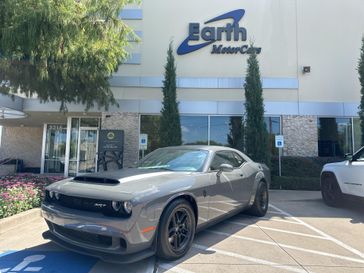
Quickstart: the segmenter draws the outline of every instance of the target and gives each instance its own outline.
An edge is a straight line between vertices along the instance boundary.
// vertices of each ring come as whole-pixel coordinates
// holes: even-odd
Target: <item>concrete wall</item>
[[[102,117],[101,126],[102,129],[107,129],[124,130],[125,135],[124,136],[124,168],[130,167],[134,162],[138,161],[139,157],[139,114],[135,113],[122,113],[118,112],[116,113],[102,113]]]
[[[285,135],[285,147],[282,153],[286,156],[311,156],[313,157],[318,156],[318,136],[317,117],[313,116],[282,116],[283,132],[284,137]]]
[[[43,128],[39,127],[3,127],[2,137],[0,149],[0,159],[8,158],[9,157],[18,158],[24,160],[25,167],[41,167],[41,156],[42,142]]]

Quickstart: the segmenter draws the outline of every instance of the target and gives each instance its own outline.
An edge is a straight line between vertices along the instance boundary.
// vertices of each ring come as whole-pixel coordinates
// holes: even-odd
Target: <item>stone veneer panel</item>
[[[285,147],[283,150],[283,156],[311,156],[313,157],[318,156],[318,133],[317,116],[282,116],[282,122],[283,134],[285,138]]]
[[[23,159],[25,167],[33,167],[40,168],[41,164],[41,155],[42,145],[43,127],[3,127],[2,137],[1,141],[0,152],[0,159],[9,158],[9,157]]]
[[[139,113],[119,113],[121,112],[113,113],[107,113],[103,112],[102,115],[101,128],[105,129],[124,130],[124,158],[123,162],[124,168],[131,167],[139,158]]]

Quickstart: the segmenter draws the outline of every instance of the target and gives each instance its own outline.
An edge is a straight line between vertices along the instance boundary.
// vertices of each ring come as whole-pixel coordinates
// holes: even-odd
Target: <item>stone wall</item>
[[[285,138],[285,147],[283,150],[283,156],[311,156],[313,157],[318,156],[318,133],[317,116],[282,116],[282,122],[283,134]]]
[[[124,168],[131,167],[139,158],[139,113],[102,113],[101,129],[107,129],[124,130],[124,158],[123,162]]]
[[[2,137],[1,141],[0,152],[0,159],[9,158],[9,157],[14,158],[22,159],[24,162],[24,167],[29,167],[40,168],[41,164],[41,155],[42,145],[43,127],[3,127]]]

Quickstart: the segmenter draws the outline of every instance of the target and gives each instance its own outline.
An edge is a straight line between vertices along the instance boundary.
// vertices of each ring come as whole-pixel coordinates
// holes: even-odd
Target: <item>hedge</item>
[[[338,157],[282,157],[282,176],[293,177],[314,177],[319,178],[322,168],[325,164],[335,162],[342,161],[345,159]],[[279,168],[278,157],[273,157],[271,165],[271,174],[275,176],[279,176]]]
[[[282,175],[283,176],[279,177],[279,169],[278,157],[272,158],[271,169],[272,180],[270,189],[297,190],[320,190],[320,174],[322,169],[325,164],[335,162],[342,161],[345,159],[338,157],[282,157]]]
[[[300,190],[315,191],[320,190],[320,178],[318,177],[298,177],[280,176],[282,177],[276,176],[272,176],[272,180],[270,185],[270,189],[292,190]]]

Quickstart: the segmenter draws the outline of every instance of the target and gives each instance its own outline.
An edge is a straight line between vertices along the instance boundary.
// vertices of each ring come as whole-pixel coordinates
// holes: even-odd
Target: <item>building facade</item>
[[[113,92],[121,107],[111,107],[108,112],[92,109],[85,114],[83,105],[69,105],[67,114],[58,113],[59,103],[40,104],[37,99],[16,97],[15,101],[1,95],[0,106],[8,118],[0,120],[3,130],[0,151],[0,158],[13,157],[24,159],[25,166],[37,168],[46,173],[63,173],[67,175],[96,171],[99,129],[121,129],[125,131],[124,166],[131,166],[139,157],[139,134],[148,134],[148,151],[158,148],[158,125],[162,99],[161,90],[168,46],[173,40],[177,66],[177,89],[184,145],[200,143],[220,145],[229,145],[228,137],[231,125],[244,115],[244,94],[243,87],[249,50],[253,47],[258,53],[261,71],[267,128],[273,141],[274,135],[281,134],[285,137],[284,156],[342,156],[347,153],[351,153],[360,147],[360,133],[358,113],[360,98],[360,87],[356,68],[360,54],[361,39],[364,33],[364,2],[359,0],[259,0],[223,1],[211,0],[191,1],[167,1],[142,1],[141,6],[127,6],[119,16],[134,29],[140,41],[130,41],[130,57],[110,79]],[[8,119],[23,114],[27,116],[21,119]]]

